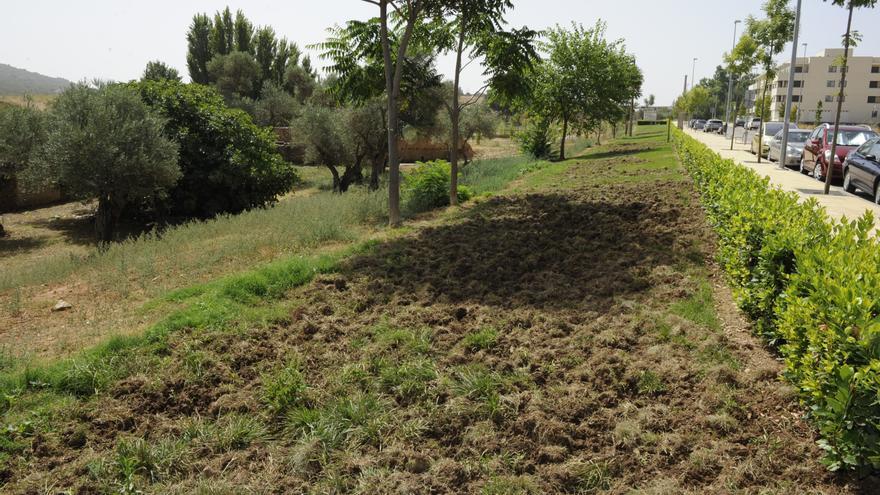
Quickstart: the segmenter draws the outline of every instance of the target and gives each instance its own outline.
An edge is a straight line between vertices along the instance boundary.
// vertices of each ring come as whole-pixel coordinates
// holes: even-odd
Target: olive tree
[[[27,100],[25,106],[16,106],[0,111],[0,191],[9,181],[17,181],[17,175],[26,170],[35,160],[47,137],[45,112],[41,111],[35,107],[31,101]],[[0,236],[5,236],[5,231],[0,220]]]
[[[171,80],[180,82],[181,78],[178,71],[174,68],[169,66],[163,62],[157,60],[148,62],[141,79],[143,81],[154,81]]]
[[[37,175],[57,181],[71,197],[83,200],[97,199],[95,229],[98,242],[113,241],[118,221],[126,205],[149,198],[164,195],[177,181],[181,174],[177,161],[177,145],[163,134],[164,119],[144,103],[136,91],[124,85],[102,84],[96,88],[78,83],[62,93],[53,103],[50,114],[50,130],[43,159],[38,167]]]

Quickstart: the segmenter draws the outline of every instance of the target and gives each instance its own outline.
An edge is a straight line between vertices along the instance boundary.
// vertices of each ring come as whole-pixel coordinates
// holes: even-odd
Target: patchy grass
[[[668,159],[631,160],[668,148],[653,128],[634,139],[606,146],[608,155],[538,167],[510,185],[529,194],[506,193],[467,205],[354,252],[285,263],[169,293],[155,304],[175,311],[139,340],[124,340],[52,371],[15,371],[19,386],[7,388],[0,458],[10,494],[45,485],[60,491],[111,493],[126,491],[182,493],[215,492],[412,493],[688,493],[858,493],[860,481],[826,475],[792,396],[772,376],[778,365],[738,323],[730,296],[712,292],[704,259],[712,254],[711,236],[684,175],[611,185],[595,179],[617,167]],[[568,182],[562,191],[551,184]]]

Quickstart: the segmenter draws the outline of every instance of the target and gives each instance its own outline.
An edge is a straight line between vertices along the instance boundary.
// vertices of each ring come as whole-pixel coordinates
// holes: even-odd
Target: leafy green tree
[[[285,71],[282,81],[283,88],[301,104],[310,98],[315,91],[317,84],[313,76],[304,68],[298,65],[289,65]]]
[[[213,56],[211,41],[213,26],[211,19],[205,14],[197,14],[194,17],[187,34],[188,51],[187,54],[187,65],[190,77],[193,83],[208,84],[210,80],[207,66]]]
[[[352,115],[352,109],[307,105],[292,125],[296,142],[304,148],[304,156],[306,163],[325,166],[333,175],[333,192],[346,192],[353,183],[361,183],[363,179],[362,165],[366,154],[357,146],[349,121]],[[338,167],[344,167],[341,175]]]
[[[241,10],[237,10],[234,23],[234,50],[253,54],[253,47],[252,42],[254,35],[254,25],[244,14]]]
[[[451,125],[449,130],[451,175],[450,186],[450,204],[455,205],[458,200],[458,170],[460,131],[462,112],[464,108],[475,103],[491,88],[494,94],[505,98],[510,93],[524,90],[525,72],[538,57],[533,44],[538,33],[525,28],[506,32],[502,29],[505,23],[504,14],[514,6],[510,0],[450,0],[445,3],[445,15],[451,17],[448,29],[447,46],[455,56],[451,96],[446,105]],[[463,68],[479,56],[484,58],[485,75],[489,83],[478,89],[468,101],[461,98],[460,80]]]
[[[295,117],[300,104],[293,96],[283,89],[268,80],[264,84],[261,93],[261,98],[254,103],[254,108],[253,112],[255,122],[262,126],[282,127],[290,125],[291,120]]]
[[[767,0],[762,7],[766,18],[759,20],[750,15],[746,22],[746,32],[757,44],[760,48],[756,51],[757,59],[764,69],[761,102],[765,99],[770,85],[776,74],[774,63],[774,57],[781,52],[785,44],[791,40],[793,33],[795,13],[789,6],[788,0]],[[767,117],[762,104],[760,116],[762,129]],[[763,132],[758,132],[758,150],[762,147]],[[761,163],[761,156],[759,152],[757,161]]]
[[[437,9],[443,5],[440,0],[402,0],[400,8],[394,0],[362,0],[379,7],[379,38],[384,69],[387,107],[389,182],[389,225],[394,226],[401,224],[400,205],[400,174],[399,139],[401,135],[400,122],[400,110],[401,84],[405,62],[414,31],[423,23],[437,13]],[[399,33],[395,35],[391,34],[392,30],[389,7],[400,13],[396,23]]]
[[[215,13],[211,38],[212,50],[214,55],[225,55],[230,53],[235,50],[235,43],[234,39],[235,33],[235,27],[231,11],[227,6],[224,11],[219,11]]]
[[[45,148],[45,158],[35,172],[40,176],[53,179],[63,186],[69,196],[81,200],[97,199],[95,230],[99,242],[108,242],[114,239],[116,226],[123,211],[129,204],[165,195],[176,183],[181,175],[178,163],[178,146],[163,133],[166,122],[160,114],[146,105],[131,87],[116,84],[104,85],[94,88],[78,83],[64,92],[53,102],[50,117],[51,128]]]
[[[148,62],[144,71],[141,80],[146,81],[150,80],[152,81],[171,80],[180,82],[181,78],[177,69],[169,66],[163,62],[157,60]]]
[[[823,110],[823,103],[820,99],[817,102],[815,114],[814,118],[814,122],[817,126],[822,122]]]
[[[834,5],[847,7],[848,13],[848,18],[846,31],[843,37],[843,41],[844,52],[841,65],[839,89],[835,119],[834,124],[834,136],[837,136],[839,128],[843,102],[845,93],[847,65],[850,47],[855,45],[860,36],[855,34],[852,30],[852,21],[853,13],[855,8],[871,8],[875,7],[877,0],[830,0]],[[833,163],[828,165],[828,170],[825,175],[825,180],[824,193],[829,194],[832,177]],[[832,142],[831,154],[832,162],[836,154],[836,138]]]
[[[293,167],[282,159],[275,148],[275,136],[271,130],[258,127],[245,112],[228,108],[215,89],[207,86],[164,81],[132,84],[147,104],[163,114],[167,120],[164,129],[164,133],[179,144],[179,164],[183,175],[161,206],[166,214],[183,217],[210,217],[222,213],[236,213],[250,208],[266,206],[276,201],[278,196],[289,191],[296,177]]]
[[[261,78],[260,67],[250,54],[243,52],[236,51],[229,54],[215,56],[208,65],[208,71],[218,90],[228,99],[234,96],[253,98],[258,97],[261,86]]]
[[[255,56],[256,62],[260,71],[260,80],[268,80],[272,79],[273,71],[273,65],[276,61],[277,51],[277,42],[275,32],[271,27],[266,26],[257,30],[255,41]]]
[[[601,21],[589,30],[575,23],[569,31],[558,26],[545,32],[547,40],[543,46],[548,55],[535,69],[533,79],[534,91],[528,95],[528,104],[532,112],[540,113],[561,125],[559,160],[565,158],[565,142],[571,127],[581,132],[592,131],[605,121],[610,113],[616,113],[632,105],[632,100],[639,95],[642,77],[632,57],[626,54],[622,40],[611,41],[605,40],[605,26]]]
[[[38,157],[38,153],[48,137],[46,114],[35,107],[32,101],[28,99],[25,106],[12,106],[6,109],[0,109],[0,191],[11,181],[19,182],[17,176],[28,168]],[[0,217],[0,238],[6,234]]]

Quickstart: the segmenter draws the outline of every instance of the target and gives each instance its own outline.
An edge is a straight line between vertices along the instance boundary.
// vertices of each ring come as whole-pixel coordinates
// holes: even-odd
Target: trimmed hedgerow
[[[819,444],[827,453],[825,461],[830,469],[880,468],[880,244],[873,235],[874,219],[869,211],[857,220],[831,220],[814,200],[799,201],[798,196],[770,186],[767,178],[720,156],[678,130],[674,138],[680,158],[698,186],[706,212],[719,237],[719,260],[729,277],[741,308],[756,322],[756,329],[775,346],[786,360],[786,376],[796,387],[821,435]]]

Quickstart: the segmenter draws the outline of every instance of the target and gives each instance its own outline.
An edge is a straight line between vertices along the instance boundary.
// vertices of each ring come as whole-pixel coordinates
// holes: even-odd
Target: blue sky
[[[257,24],[268,24],[302,47],[323,40],[326,27],[351,19],[372,17],[377,8],[359,0],[332,0],[316,1],[296,0],[274,1],[153,0],[148,2],[124,0],[3,0],[3,15],[0,19],[0,62],[50,75],[76,80],[96,78],[126,80],[138,77],[147,61],[159,58],[185,73],[185,32],[193,14],[197,12],[213,12],[228,5],[234,10],[240,8]],[[658,104],[668,104],[681,92],[684,74],[690,74],[692,58],[697,57],[696,78],[710,76],[733,41],[733,20],[760,14],[761,0],[514,0],[515,8],[508,16],[511,26],[527,25],[534,29],[574,22],[590,25],[600,18],[607,22],[609,36],[624,38],[645,73],[644,93],[656,95]],[[803,0],[802,42],[808,42],[808,53],[813,54],[826,47],[838,47],[846,22],[845,10],[820,0]],[[863,41],[856,54],[880,56],[880,8],[856,11],[853,25],[863,33]],[[481,86],[481,70],[475,64],[464,76],[464,89]],[[446,73],[451,67],[451,57],[440,57],[440,69]]]

